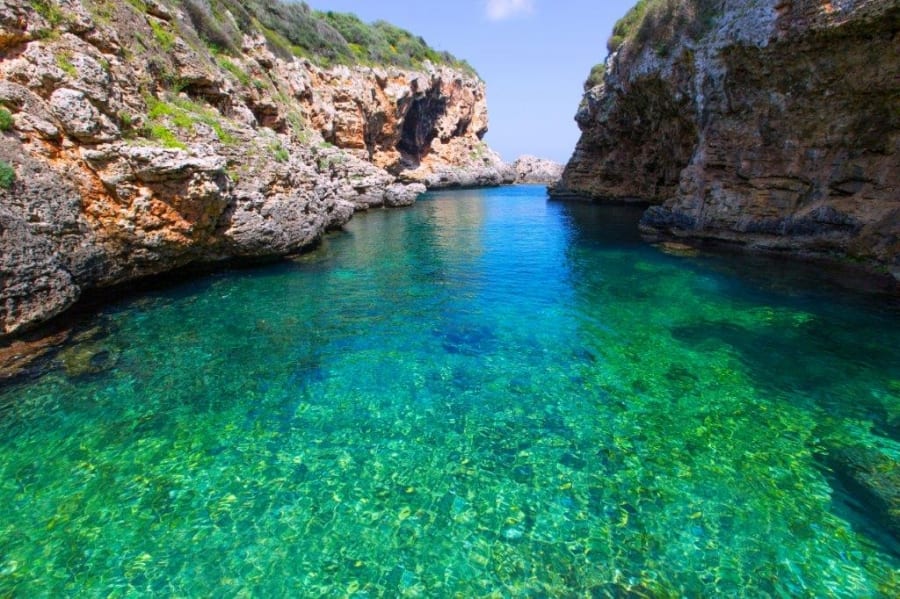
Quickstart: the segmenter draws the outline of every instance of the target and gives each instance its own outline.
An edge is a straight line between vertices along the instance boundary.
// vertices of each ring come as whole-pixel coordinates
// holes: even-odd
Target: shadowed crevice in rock
[[[447,107],[447,100],[440,95],[439,90],[433,89],[421,96],[413,99],[409,109],[403,121],[402,132],[397,147],[405,159],[416,165],[428,154],[432,142],[437,135],[435,125],[444,114]]]

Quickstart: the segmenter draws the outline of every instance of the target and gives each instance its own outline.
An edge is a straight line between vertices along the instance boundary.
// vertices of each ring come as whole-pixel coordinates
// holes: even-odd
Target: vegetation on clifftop
[[[723,0],[639,0],[614,26],[607,43],[607,49],[610,54],[618,51],[626,42],[635,44],[639,48],[652,43],[655,52],[662,57],[669,55],[672,40],[680,33],[696,41],[710,30],[715,18],[722,10]],[[594,66],[584,84],[584,90],[587,91],[603,82],[606,72],[606,62]]]
[[[658,54],[666,54],[668,50],[668,43],[678,32],[682,32],[692,39],[698,39],[709,30],[716,15],[720,13],[722,6],[722,0],[638,0],[635,6],[628,11],[625,16],[616,23],[606,46],[610,53],[616,52],[625,42],[634,42],[641,45],[653,42]]]
[[[586,92],[591,89],[602,83],[606,73],[606,62],[602,63],[599,63],[592,68],[590,73],[584,84],[584,91]]]
[[[315,11],[304,2],[283,2],[279,0],[252,0],[248,2],[233,0],[180,0],[193,25],[206,42],[224,52],[236,53],[240,51],[242,34],[262,34],[273,52],[285,58],[296,56],[307,58],[322,66],[359,64],[388,65],[410,68],[419,67],[427,60],[435,64],[445,64],[473,72],[471,66],[446,52],[439,52],[428,46],[424,39],[381,20],[368,25],[353,14]]]

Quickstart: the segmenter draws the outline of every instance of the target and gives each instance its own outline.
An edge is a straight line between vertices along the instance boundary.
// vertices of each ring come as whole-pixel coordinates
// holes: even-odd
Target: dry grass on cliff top
[[[616,23],[607,44],[607,48],[610,53],[616,52],[625,42],[642,46],[652,43],[657,53],[663,55],[667,54],[673,41],[680,35],[696,40],[709,31],[716,16],[722,11],[723,0],[639,0],[635,6],[621,19]]]

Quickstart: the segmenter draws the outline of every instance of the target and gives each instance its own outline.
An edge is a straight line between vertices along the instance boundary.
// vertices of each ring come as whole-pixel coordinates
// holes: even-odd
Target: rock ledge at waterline
[[[642,219],[642,231],[647,235],[716,240],[760,250],[826,257],[862,265],[900,280],[900,65],[900,0],[849,0],[837,3],[814,0],[683,0],[673,3],[641,3],[647,10],[642,18],[621,21],[610,41],[611,53],[605,64],[594,68],[576,118],[583,134],[560,182],[550,193],[558,197],[577,195],[601,201],[639,201],[653,204]]]
[[[289,254],[314,244],[326,231],[342,226],[359,209],[410,204],[428,187],[513,183],[515,173],[481,140],[489,127],[484,82],[469,69],[426,61],[416,68],[353,66],[318,67],[310,61],[274,52],[266,32],[243,32],[240,47],[228,55],[212,51],[193,24],[185,2],[107,3],[73,0],[40,3],[11,0],[0,5],[0,124],[2,128],[0,191],[0,337],[17,334],[70,308],[86,291],[169,271],[188,264]]]

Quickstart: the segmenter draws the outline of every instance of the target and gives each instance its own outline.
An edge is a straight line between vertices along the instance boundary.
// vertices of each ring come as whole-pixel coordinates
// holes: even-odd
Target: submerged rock
[[[843,486],[859,503],[862,514],[872,519],[892,535],[896,540],[900,541],[900,463],[879,450],[862,446],[852,446],[830,449],[825,457],[826,463]]]
[[[59,359],[66,374],[70,377],[75,378],[88,375],[98,374],[113,369],[118,361],[120,352],[115,348],[96,343],[87,343],[72,346],[60,352]]]
[[[660,250],[667,254],[680,257],[693,257],[699,255],[699,250],[692,246],[687,244],[670,241],[659,243],[657,246]]]

